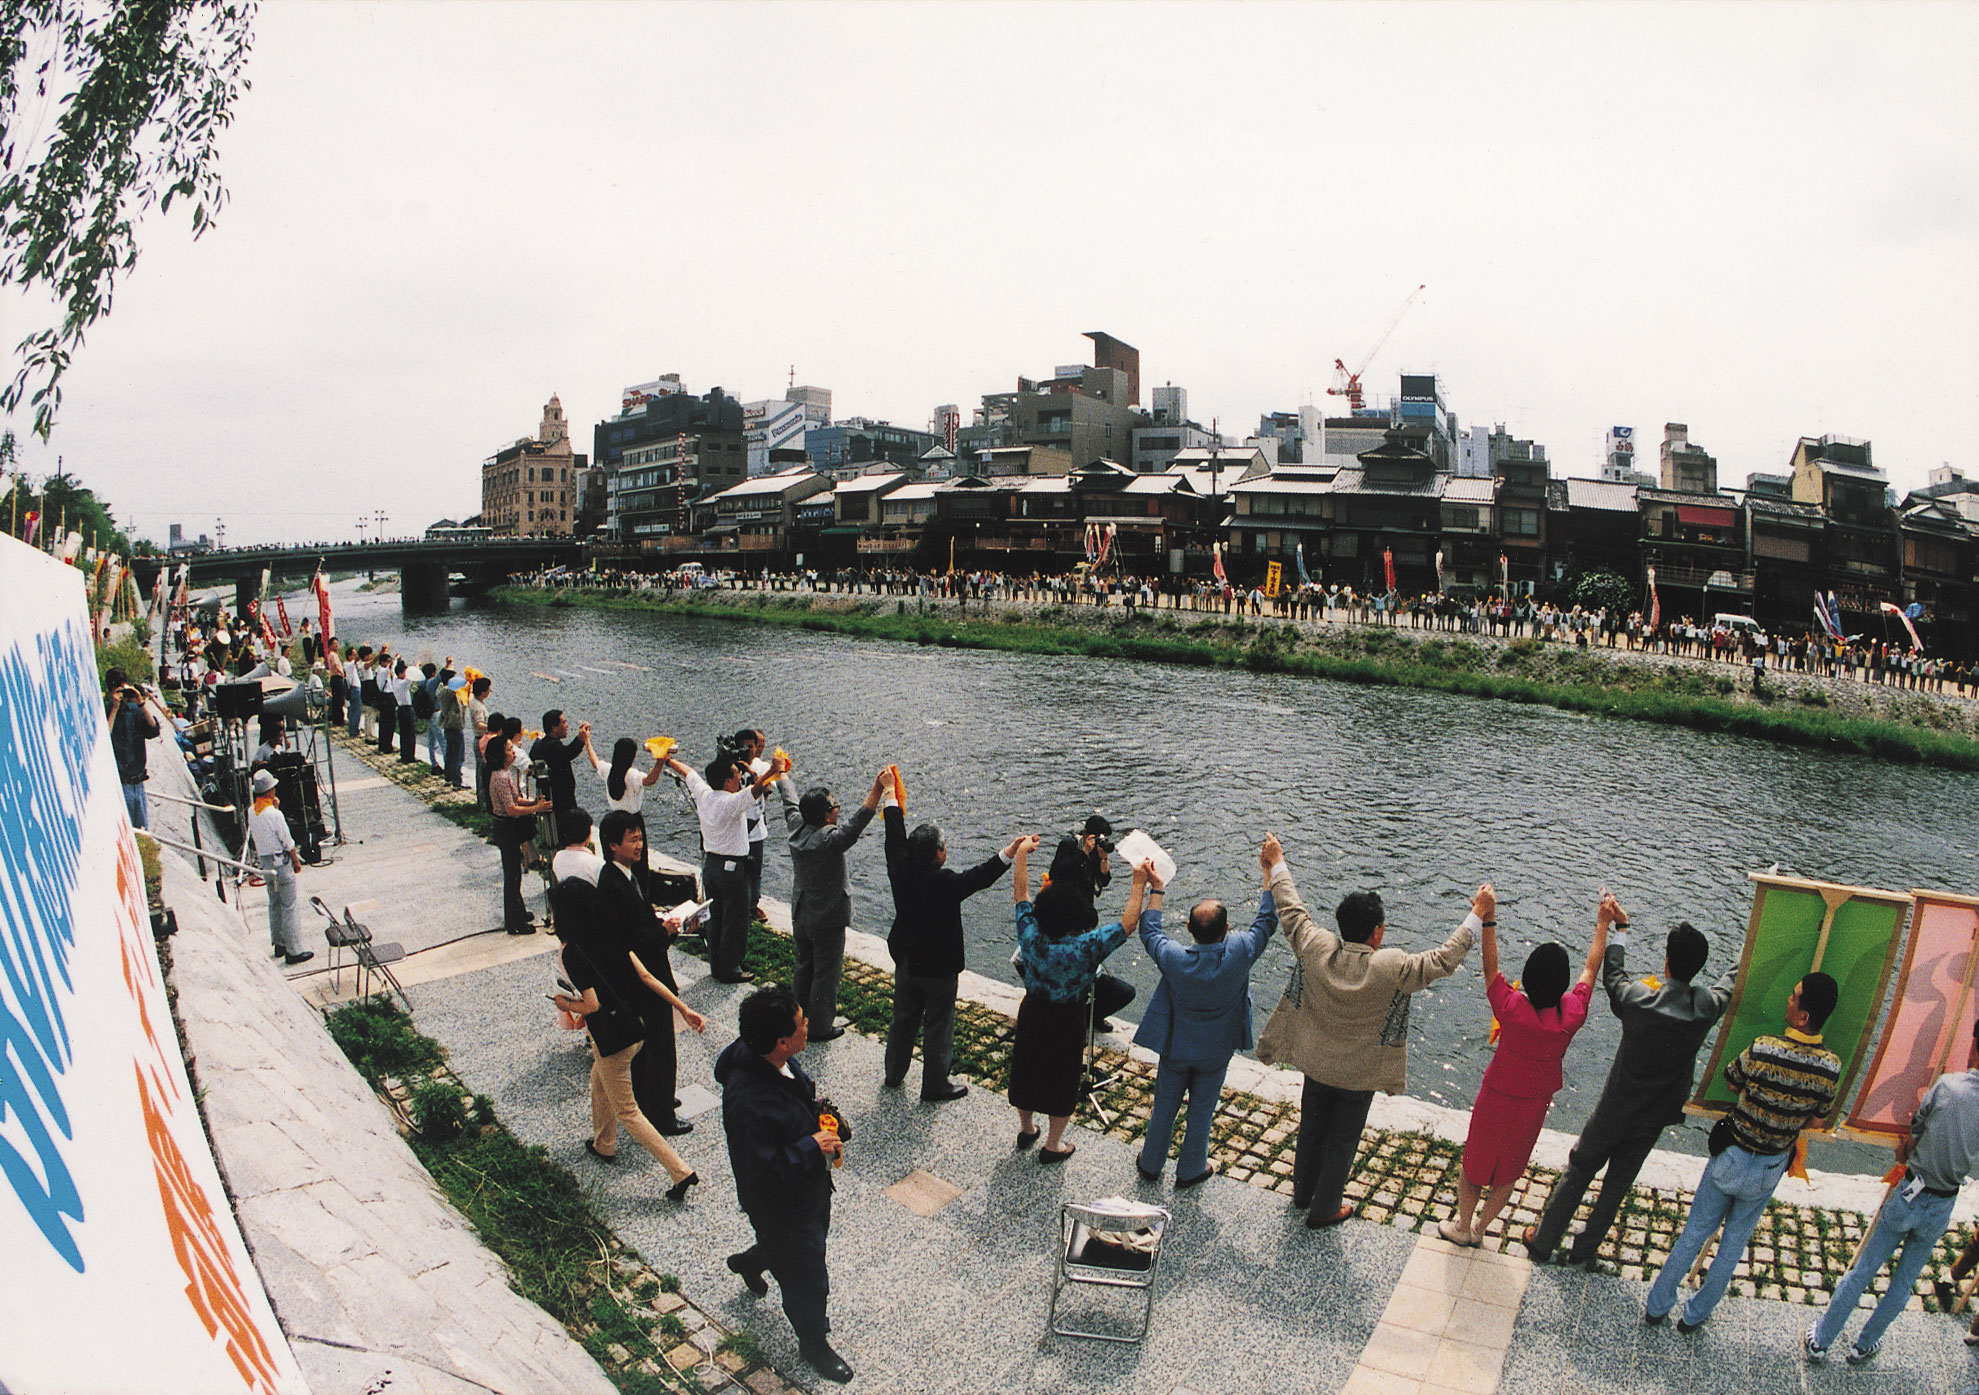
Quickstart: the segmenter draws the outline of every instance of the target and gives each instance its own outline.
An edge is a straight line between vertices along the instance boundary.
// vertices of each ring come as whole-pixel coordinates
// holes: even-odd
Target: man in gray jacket
[[[1570,1155],[1567,1169],[1553,1189],[1539,1225],[1525,1230],[1523,1239],[1531,1258],[1544,1263],[1558,1244],[1595,1174],[1605,1165],[1607,1172],[1584,1227],[1567,1255],[1568,1264],[1591,1265],[1643,1163],[1668,1124],[1679,1120],[1691,1091],[1697,1055],[1728,1004],[1733,986],[1729,977],[1710,989],[1691,984],[1708,957],[1708,940],[1688,922],[1679,922],[1667,936],[1663,981],[1655,987],[1629,977],[1626,967],[1628,917],[1611,899],[1611,933],[1601,977],[1623,1035],[1603,1091]]]
[[[1495,908],[1488,888],[1482,888],[1466,921],[1438,948],[1413,954],[1383,946],[1386,913],[1378,893],[1356,892],[1343,899],[1336,911],[1338,935],[1317,926],[1302,903],[1282,855],[1271,867],[1266,884],[1295,957],[1294,973],[1255,1050],[1260,1062],[1292,1064],[1304,1074],[1300,1128],[1295,1151],[1292,1204],[1308,1210],[1307,1225],[1316,1229],[1338,1224],[1353,1213],[1342,1197],[1375,1090],[1401,1094],[1406,1088],[1409,996],[1454,972],[1468,954],[1478,930]]]
[[[813,786],[799,799],[787,775],[777,778],[776,787],[785,812],[793,868],[792,929],[795,960],[794,993],[813,1026],[807,1039],[812,1043],[831,1041],[844,1033],[834,1024],[851,903],[845,855],[875,815],[881,798],[882,771],[855,813],[841,825],[839,805],[825,786]]]

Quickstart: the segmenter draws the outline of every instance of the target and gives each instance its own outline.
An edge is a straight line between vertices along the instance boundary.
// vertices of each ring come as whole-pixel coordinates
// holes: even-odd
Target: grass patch
[[[656,1311],[653,1302],[680,1289],[677,1277],[653,1273],[622,1245],[597,1213],[580,1182],[539,1147],[524,1143],[503,1127],[486,1097],[468,1095],[445,1065],[444,1051],[389,1000],[377,998],[346,1005],[328,1016],[330,1034],[358,1070],[412,1128],[407,1143],[444,1193],[507,1268],[511,1288],[564,1324],[625,1395],[653,1395],[699,1388],[669,1366],[664,1355],[688,1335],[681,1315]]]

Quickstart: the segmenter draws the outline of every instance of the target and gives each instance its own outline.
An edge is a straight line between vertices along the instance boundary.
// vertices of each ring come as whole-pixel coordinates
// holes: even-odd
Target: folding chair
[[[342,954],[348,952],[355,961],[357,999],[363,999],[378,991],[377,981],[382,979],[404,1004],[408,1014],[413,1010],[409,999],[395,975],[387,966],[404,958],[406,953],[400,943],[375,944],[369,928],[356,921],[346,906],[341,924],[319,897],[311,896],[311,905],[327,919],[326,936],[330,951],[333,988],[340,989]]]
[[[1061,1205],[1060,1244],[1048,1316],[1048,1330],[1055,1335],[1128,1343],[1141,1341],[1150,1327],[1154,1285],[1170,1215],[1166,1208],[1112,1198],[1090,1205],[1067,1202]],[[1138,1323],[1131,1335],[1063,1325],[1058,1317],[1060,1298],[1066,1286],[1078,1284],[1140,1291],[1142,1300]]]

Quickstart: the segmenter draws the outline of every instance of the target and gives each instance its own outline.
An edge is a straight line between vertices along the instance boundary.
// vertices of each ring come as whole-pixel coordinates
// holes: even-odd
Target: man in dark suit
[[[668,955],[669,927],[659,920],[636,875],[645,865],[645,836],[636,814],[614,810],[599,822],[600,841],[608,859],[598,876],[594,909],[599,927],[609,941],[630,950],[678,998],[679,990]],[[693,1124],[677,1117],[677,1058],[673,1005],[650,991],[636,995],[635,1003],[644,1031],[645,1046],[632,1060],[631,1072],[634,1097],[641,1111],[663,1136],[677,1136],[692,1132]],[[695,1031],[704,1030],[706,1020],[690,1012],[686,1018]]]
[[[907,834],[901,809],[889,793],[884,806],[885,852],[896,913],[887,944],[895,965],[893,1013],[885,1048],[885,1086],[901,1087],[909,1067],[918,1023],[924,1060],[921,1098],[932,1103],[961,1098],[968,1093],[967,1085],[949,1080],[958,979],[965,962],[960,906],[964,900],[994,883],[1012,862],[1017,838],[973,868],[959,872],[946,868],[947,848],[940,828],[926,823]]]
[[[753,1226],[757,1243],[725,1261],[758,1298],[767,1295],[766,1270],[777,1278],[785,1311],[797,1335],[803,1360],[831,1381],[849,1382],[854,1371],[829,1344],[827,1244],[833,1188],[831,1161],[841,1155],[841,1134],[820,1124],[826,1109],[810,1076],[794,1058],[807,1044],[807,1019],[790,990],[777,985],[752,992],[739,1007],[739,1039],[720,1053],[713,1074],[723,1089],[723,1118],[738,1201]]]
[[[1236,1050],[1253,1045],[1249,974],[1278,923],[1272,893],[1263,890],[1255,919],[1247,931],[1230,934],[1226,906],[1210,897],[1195,904],[1188,917],[1191,945],[1172,940],[1161,930],[1162,885],[1153,879],[1152,864],[1143,863],[1134,872],[1149,879],[1149,905],[1138,926],[1142,944],[1161,976],[1134,1041],[1160,1055],[1148,1130],[1137,1165],[1143,1177],[1156,1181],[1165,1166],[1174,1119],[1186,1093],[1188,1105],[1184,1140],[1177,1161],[1177,1187],[1191,1187],[1213,1175],[1208,1160],[1209,1133],[1229,1061]],[[1279,849],[1275,836],[1265,838],[1259,859],[1267,880]]]
[[[583,753],[590,727],[588,722],[579,725],[573,738],[567,716],[560,709],[550,709],[543,714],[543,734],[530,746],[529,759],[533,762],[543,762],[547,768],[547,781],[554,845],[562,846],[561,822],[568,813],[578,807],[572,763]]]
[[[795,966],[793,988],[811,1023],[810,1041],[827,1042],[844,1034],[835,1024],[846,932],[851,918],[851,899],[845,856],[878,811],[884,771],[874,781],[863,803],[842,823],[838,803],[825,786],[813,786],[799,799],[787,775],[778,777],[775,785],[786,816],[793,875],[791,918]]]
[[[1691,1091],[1698,1053],[1729,1002],[1733,985],[1729,976],[1711,989],[1692,985],[1708,956],[1707,938],[1687,922],[1681,922],[1667,935],[1663,982],[1656,989],[1629,977],[1626,967],[1628,917],[1611,898],[1602,907],[1613,927],[1603,963],[1603,984],[1623,1033],[1609,1076],[1537,1227],[1526,1229],[1522,1238],[1531,1257],[1543,1263],[1551,1256],[1595,1174],[1605,1165],[1607,1172],[1584,1228],[1567,1255],[1568,1264],[1591,1265],[1642,1165],[1669,1123],[1679,1121]]]

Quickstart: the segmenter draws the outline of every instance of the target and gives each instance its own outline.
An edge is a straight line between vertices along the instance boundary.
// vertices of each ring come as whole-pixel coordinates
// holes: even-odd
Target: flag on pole
[[[1228,586],[1228,580],[1223,561],[1221,546],[1221,542],[1215,542],[1212,547],[1213,557],[1213,575],[1220,584]]]
[[[311,581],[311,588],[315,594],[318,607],[320,640],[326,647],[334,636],[332,617],[332,610],[327,581],[322,572],[320,561]]]
[[[1295,547],[1295,557],[1300,583],[1303,587],[1310,584],[1310,579],[1303,556],[1303,545],[1301,541]]]
[[[1095,561],[1096,555],[1096,525],[1089,523],[1085,527],[1083,539],[1085,559],[1089,565]]]
[[[1660,628],[1660,600],[1657,594],[1655,568],[1646,568],[1646,579],[1650,597],[1650,609],[1648,626],[1652,634]]]
[[[1438,590],[1441,591],[1443,584],[1444,554],[1440,549],[1435,553],[1435,568]]]
[[[31,547],[34,546],[39,529],[40,521],[40,512],[32,509],[27,515],[26,522],[25,544]]]
[[[1391,547],[1384,547],[1383,554],[1384,573],[1387,590],[1392,593],[1397,589],[1396,576],[1393,555]]]
[[[1509,600],[1510,595],[1509,570],[1509,559],[1507,554],[1501,553],[1500,558],[1501,578],[1504,597]]]
[[[1880,609],[1886,614],[1893,615],[1899,619],[1908,633],[1915,648],[1921,652],[1924,647],[1910,615],[1905,609],[1890,602],[1880,602]]]
[[[284,639],[290,638],[294,632],[290,619],[287,614],[284,600],[279,594],[276,598],[277,614],[281,629],[281,634]]]

